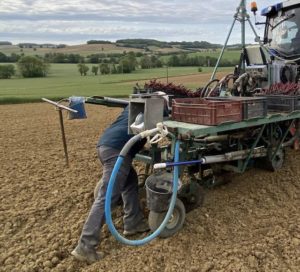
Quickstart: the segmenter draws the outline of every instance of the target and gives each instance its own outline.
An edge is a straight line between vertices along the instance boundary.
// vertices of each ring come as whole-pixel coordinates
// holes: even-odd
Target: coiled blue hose
[[[177,196],[178,184],[178,177],[179,173],[178,170],[178,166],[175,166],[173,172],[173,182],[172,195],[168,211],[162,223],[159,228],[155,230],[152,234],[142,239],[138,240],[130,240],[125,238],[119,234],[114,225],[112,220],[111,213],[111,198],[117,174],[124,159],[124,156],[119,155],[111,175],[108,186],[106,195],[105,204],[105,211],[106,223],[110,231],[115,238],[120,242],[127,245],[134,246],[144,245],[154,239],[163,231],[171,216],[173,212],[175,205]],[[174,155],[174,161],[175,163],[179,161],[179,153],[180,141],[176,141]]]

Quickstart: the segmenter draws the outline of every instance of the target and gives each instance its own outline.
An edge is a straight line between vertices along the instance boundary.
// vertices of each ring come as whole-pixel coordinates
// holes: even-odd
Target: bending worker
[[[98,143],[97,148],[98,156],[103,166],[103,171],[102,182],[97,196],[92,206],[89,214],[83,227],[81,235],[77,246],[71,253],[76,259],[90,263],[96,262],[101,258],[100,254],[96,252],[96,248],[100,243],[100,232],[101,228],[105,222],[105,197],[110,177],[118,156],[123,147],[133,135],[128,135],[128,105],[121,114],[111,126],[107,128]],[[145,144],[146,139],[135,144],[128,155],[124,159],[123,163],[116,178],[116,182],[112,197],[112,205],[116,205],[121,196],[123,201],[124,215],[123,219],[124,225],[124,230],[123,234],[127,236],[148,231],[149,229],[140,207],[138,195],[138,179],[137,174],[132,166],[132,160],[138,151],[139,152]]]

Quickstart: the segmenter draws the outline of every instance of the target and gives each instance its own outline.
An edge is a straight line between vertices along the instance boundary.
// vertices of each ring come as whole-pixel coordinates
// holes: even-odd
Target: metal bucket
[[[155,174],[148,177],[145,183],[146,189],[147,201],[147,205],[149,209],[150,210],[159,213],[166,212],[168,209],[172,193],[173,175],[169,173],[164,173],[162,174]]]
[[[71,112],[69,112],[68,120],[77,119],[83,119],[87,118],[85,109],[84,105],[85,99],[84,97],[77,97],[73,96],[69,98],[69,107],[77,111],[77,113]]]

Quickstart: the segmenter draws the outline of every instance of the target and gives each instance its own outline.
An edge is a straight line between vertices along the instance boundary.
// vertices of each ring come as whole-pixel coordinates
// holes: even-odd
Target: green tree
[[[8,57],[4,54],[5,53],[0,52],[0,62],[7,62]]]
[[[132,66],[129,59],[126,57],[121,59],[119,64],[122,70],[122,73],[131,73],[132,71]]]
[[[99,63],[99,54],[92,54],[88,57],[90,62],[93,63]]]
[[[157,56],[153,55],[151,57],[151,66],[154,68],[160,68],[162,67],[162,63],[160,59],[157,58]]]
[[[78,70],[81,76],[86,76],[88,71],[89,71],[89,67],[85,64],[84,63],[80,63],[76,66],[78,66]]]
[[[142,57],[140,61],[141,68],[143,69],[147,69],[151,68],[152,64],[151,60],[149,56],[146,55]]]
[[[14,65],[10,64],[6,64],[8,65],[0,65],[0,79],[8,79],[12,77],[14,74],[15,76],[15,69]]]
[[[97,66],[92,66],[92,73],[94,73],[95,77],[98,73],[99,67]]]
[[[129,52],[127,55],[127,57],[129,61],[131,68],[132,71],[134,71],[138,63],[136,57],[135,53],[133,52]]]
[[[114,74],[118,74],[118,70],[115,64],[112,64],[111,69],[111,73]]]
[[[43,77],[47,76],[47,74],[50,68],[50,64],[37,57],[31,56],[24,56],[18,61],[17,65],[21,75],[26,78],[31,77]]]
[[[180,64],[180,63],[179,59],[177,55],[172,55],[169,60],[168,63],[169,66],[173,66],[173,67],[181,65]]]
[[[100,64],[100,73],[106,75],[104,74],[109,74],[110,72],[110,68],[108,64],[107,63],[104,63]]]
[[[187,66],[188,64],[188,57],[186,53],[182,53],[184,54],[180,54],[179,57],[179,66]]]
[[[135,70],[136,65],[137,67],[137,61],[134,52],[130,52],[120,59],[119,64],[121,67],[123,73],[130,73]]]
[[[19,55],[15,53],[11,53],[10,60],[10,62],[17,62],[20,58],[20,56]]]

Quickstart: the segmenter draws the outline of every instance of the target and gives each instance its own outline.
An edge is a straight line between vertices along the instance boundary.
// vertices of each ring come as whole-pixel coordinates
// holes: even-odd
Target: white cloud
[[[225,38],[233,18],[236,6],[239,1],[233,0],[229,1],[219,0],[202,1],[196,0],[185,1],[181,0],[167,0],[163,1],[153,0],[146,1],[142,0],[60,0],[0,0],[0,30],[1,40],[20,41],[32,41],[41,42],[46,41],[75,43],[80,42],[85,42],[88,37],[113,40],[121,38],[155,38],[163,40],[205,40],[222,43]],[[233,34],[232,42],[239,42],[238,31]],[[277,1],[261,0],[261,4],[272,4]]]

